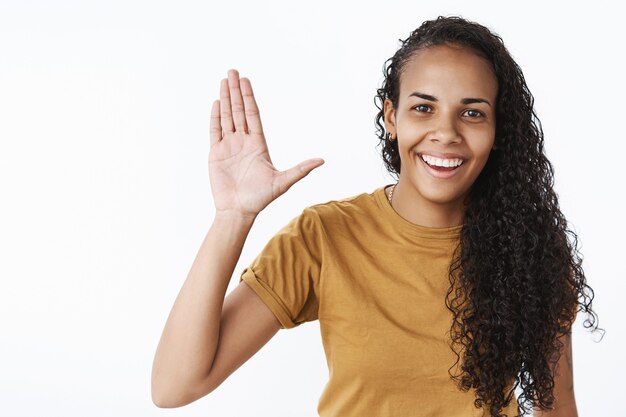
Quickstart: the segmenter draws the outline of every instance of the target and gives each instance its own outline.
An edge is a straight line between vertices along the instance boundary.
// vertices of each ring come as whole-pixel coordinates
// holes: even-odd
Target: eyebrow
[[[491,106],[491,103],[487,100],[483,98],[463,98],[461,101],[462,104],[483,103],[485,103]],[[409,97],[413,96],[421,98],[427,100],[431,101],[436,102],[439,100],[434,96],[416,91],[409,95]]]

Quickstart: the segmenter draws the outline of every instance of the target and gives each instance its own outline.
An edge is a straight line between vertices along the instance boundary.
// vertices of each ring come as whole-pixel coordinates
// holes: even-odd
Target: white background
[[[581,315],[574,327],[574,361],[576,394],[580,416],[623,415],[624,325],[619,323],[626,289],[624,260],[624,107],[623,20],[615,7],[593,1],[593,8],[565,2],[354,2],[324,1],[308,2],[248,1],[198,2],[112,1],[107,2],[0,0],[0,416],[316,416],[317,402],[328,376],[317,321],[281,332],[212,394],[178,410],[157,409],[150,400],[150,366],[165,320],[211,222],[213,207],[207,169],[209,111],[229,67],[252,79],[274,165],[283,170],[311,157],[323,157],[327,162],[270,205],[256,220],[228,290],[235,287],[240,273],[278,229],[308,205],[358,194],[392,182],[380,160],[374,128],[374,94],[382,79],[382,65],[414,27],[439,15],[460,14],[498,32],[526,75],[546,137],[546,151],[554,166],[561,208],[578,233],[589,283],[597,291],[594,306],[607,333],[602,342],[583,328]]]

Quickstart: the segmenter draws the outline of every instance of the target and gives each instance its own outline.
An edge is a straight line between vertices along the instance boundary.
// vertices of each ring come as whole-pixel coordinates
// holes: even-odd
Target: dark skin
[[[417,51],[406,65],[400,77],[400,89],[396,109],[388,98],[384,104],[386,130],[397,140],[402,167],[398,183],[394,191],[392,205],[399,214],[410,222],[429,227],[449,227],[461,224],[464,210],[464,200],[488,159],[495,141],[495,104],[498,88],[498,84],[488,61],[463,48],[442,45]],[[423,160],[424,155],[455,163],[462,159],[462,165],[457,168],[453,176],[441,178],[431,171]]]

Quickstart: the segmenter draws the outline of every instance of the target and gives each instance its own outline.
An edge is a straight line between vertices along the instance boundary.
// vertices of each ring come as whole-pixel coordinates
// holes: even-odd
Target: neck
[[[421,226],[437,228],[451,227],[461,225],[463,221],[464,207],[462,202],[462,198],[451,202],[441,203],[431,201],[426,199],[413,189],[404,185],[400,180],[393,191],[392,206],[399,215],[410,222]]]

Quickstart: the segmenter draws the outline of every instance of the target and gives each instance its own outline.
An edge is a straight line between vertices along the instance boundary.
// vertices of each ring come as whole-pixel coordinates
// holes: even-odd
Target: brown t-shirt
[[[449,333],[452,316],[445,304],[445,295],[449,286],[448,269],[462,227],[433,228],[416,225],[402,218],[388,202],[383,186],[372,192],[308,207],[276,234],[240,277],[256,292],[286,329],[319,319],[322,340],[329,369],[329,379],[320,397],[317,411],[321,417],[392,417],[427,416],[464,417],[489,415],[474,407],[475,391],[460,391],[449,376],[448,370],[458,359],[449,346]],[[515,398],[504,411],[511,417],[518,414],[517,404]]]

